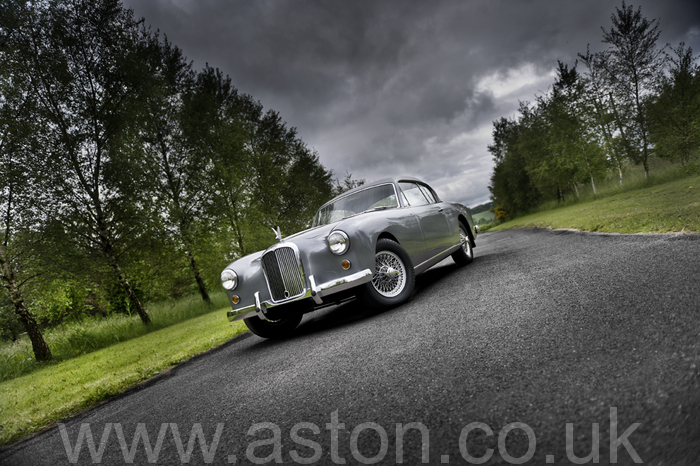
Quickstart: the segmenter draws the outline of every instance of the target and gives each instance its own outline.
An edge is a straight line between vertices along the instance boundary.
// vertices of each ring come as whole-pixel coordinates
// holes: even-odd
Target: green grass
[[[472,215],[473,219],[476,223],[478,223],[483,220],[489,221],[490,222],[495,220],[495,216],[493,212],[487,211],[483,212],[482,212],[475,214]]]
[[[229,323],[225,314],[225,307],[140,336],[111,346],[43,367],[31,373],[0,383],[0,444],[8,444],[40,430],[59,420],[88,408],[145,380],[195,355],[222,344],[246,329],[243,322]]]
[[[630,233],[693,232],[700,232],[700,176],[693,176],[666,182],[663,178],[656,180],[654,185],[640,188],[632,183],[626,183],[631,186],[620,188],[619,194],[607,193],[602,198],[579,202],[546,211],[547,205],[541,211],[520,217],[493,227],[489,231],[521,227],[567,228],[590,231]]]
[[[43,333],[54,357],[53,361],[46,363],[39,363],[35,361],[30,341],[26,335],[15,342],[6,342],[0,346],[0,381],[8,380],[32,372],[68,359],[135,338],[150,332],[156,331],[184,320],[210,312],[214,309],[220,309],[228,306],[227,297],[223,291],[210,294],[212,305],[205,304],[198,295],[186,297],[176,301],[148,304],[147,310],[152,320],[151,325],[145,326],[137,316],[118,315],[89,317],[79,321],[69,322],[53,328],[45,329]]]
[[[700,175],[700,164],[694,163],[683,166],[658,158],[649,158],[650,173],[647,179],[641,166],[630,165],[624,168],[623,185],[619,181],[619,176],[616,172],[611,174],[605,179],[596,179],[597,193],[594,193],[590,184],[579,185],[579,196],[567,195],[566,200],[562,202],[555,200],[551,200],[542,204],[534,211],[544,211],[584,202],[595,200],[621,193],[633,191],[689,177]]]

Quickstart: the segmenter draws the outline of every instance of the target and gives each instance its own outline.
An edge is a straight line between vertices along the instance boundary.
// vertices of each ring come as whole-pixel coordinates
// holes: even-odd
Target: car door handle
[[[443,212],[444,208],[440,207],[439,209],[438,207],[438,212]]]

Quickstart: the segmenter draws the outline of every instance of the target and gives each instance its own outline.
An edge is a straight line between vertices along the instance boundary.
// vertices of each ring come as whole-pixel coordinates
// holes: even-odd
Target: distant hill
[[[490,210],[493,206],[493,201],[490,202],[478,205],[472,208],[470,208],[472,215],[474,215],[482,212],[486,212]]]
[[[481,212],[473,215],[472,217],[476,224],[481,225],[491,223],[495,221],[495,213],[488,211]]]

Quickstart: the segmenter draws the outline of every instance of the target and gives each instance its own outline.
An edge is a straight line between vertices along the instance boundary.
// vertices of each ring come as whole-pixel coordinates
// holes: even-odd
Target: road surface
[[[473,264],[460,269],[449,259],[419,277],[412,302],[387,312],[370,312],[351,303],[307,315],[293,337],[283,341],[266,341],[248,333],[159,377],[0,454],[1,465],[110,464],[147,464],[149,458],[159,464],[253,464],[279,460],[287,464],[472,464],[574,464],[599,459],[600,463],[670,465],[700,465],[700,235],[617,235],[525,229],[479,235]]]

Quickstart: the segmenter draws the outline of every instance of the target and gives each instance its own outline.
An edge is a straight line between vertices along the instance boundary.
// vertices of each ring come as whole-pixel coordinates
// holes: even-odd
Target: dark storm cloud
[[[551,85],[557,60],[571,64],[590,42],[592,50],[601,50],[602,27],[609,28],[616,3],[605,0],[569,1],[464,1],[361,0],[349,1],[269,0],[243,1],[217,0],[128,0],[124,3],[162,32],[201,68],[207,62],[229,74],[237,88],[279,112],[289,125],[297,127],[303,140],[318,151],[323,163],[341,177],[347,171],[360,178],[374,179],[399,172],[413,174],[433,183],[443,197],[473,205],[487,200],[491,158],[486,150],[493,120],[514,113],[520,100],[533,100]],[[661,19],[662,41],[677,45],[682,40],[700,52],[700,2],[674,0],[661,2],[641,1],[642,12],[648,19]]]

